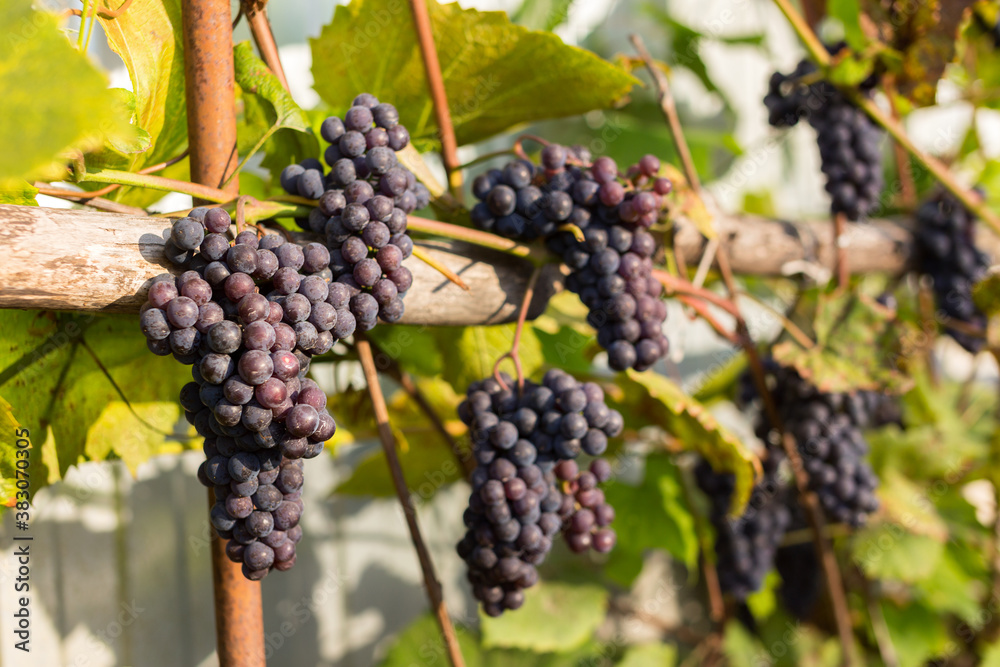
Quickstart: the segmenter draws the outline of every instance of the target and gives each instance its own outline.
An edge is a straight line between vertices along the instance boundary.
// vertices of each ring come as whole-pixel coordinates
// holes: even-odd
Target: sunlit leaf
[[[630,74],[584,50],[566,45],[552,33],[534,32],[512,23],[505,13],[462,9],[458,3],[442,4],[429,0],[427,4],[458,144],[473,143],[517,125],[540,119],[569,116],[615,105],[637,82]],[[438,132],[409,7],[393,0],[354,0],[347,7],[337,7],[332,23],[324,27],[320,37],[311,40],[315,89],[335,111],[344,111],[358,92],[369,92],[398,106],[401,119],[420,148],[429,148],[438,144]]]
[[[490,648],[514,648],[538,652],[569,651],[585,644],[605,618],[608,595],[608,591],[602,587],[592,584],[544,581],[526,592],[524,605],[515,612],[508,612],[497,618],[482,617],[481,623],[483,646]]]
[[[0,116],[4,121],[0,126],[0,183],[10,179],[61,178],[66,174],[61,154],[71,149],[86,150],[101,146],[105,135],[117,133],[120,118],[114,113],[115,97],[108,89],[105,75],[67,41],[53,13],[33,10],[29,0],[5,0],[0,6]]]

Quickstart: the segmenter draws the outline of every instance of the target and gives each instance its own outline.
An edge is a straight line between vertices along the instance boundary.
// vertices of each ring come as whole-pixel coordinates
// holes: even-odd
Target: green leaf
[[[729,664],[735,667],[754,667],[761,664],[768,664],[768,662],[761,662],[759,658],[770,655],[758,640],[738,621],[730,621],[725,624],[723,650],[729,660]]]
[[[628,648],[623,659],[617,663],[618,667],[671,667],[676,664],[677,654],[677,648],[669,644],[653,643],[647,643],[633,646]]]
[[[496,618],[482,617],[481,624],[484,648],[513,648],[538,652],[569,651],[584,645],[605,618],[608,598],[608,592],[605,588],[592,584],[543,581],[525,595],[524,605],[517,611],[508,613]]]
[[[538,328],[532,329],[540,342],[543,356],[546,363],[560,368],[574,375],[589,374],[592,369],[592,363],[585,353],[594,342],[593,334],[587,335],[570,326],[561,326],[556,333],[552,334]]]
[[[637,82],[630,74],[586,51],[566,45],[554,34],[537,32],[512,24],[505,13],[464,10],[456,3],[441,5],[432,0],[427,3],[457,141],[460,145],[479,141],[522,123],[581,114],[591,110],[612,107],[624,97]],[[319,38],[311,40],[315,89],[334,111],[344,111],[356,94],[367,91],[397,106],[403,123],[420,149],[438,145],[438,131],[410,11],[396,0],[354,0],[347,7],[337,7],[332,23],[324,28]]]
[[[977,593],[979,585],[977,579],[966,570],[955,556],[949,544],[932,575],[917,582],[915,586],[927,606],[939,612],[953,613],[967,623],[974,626],[981,621],[981,609]]]
[[[852,556],[866,574],[872,578],[892,579],[908,583],[918,581],[932,575],[944,550],[944,545],[934,538],[910,533],[904,527],[894,523],[875,522],[859,531],[852,543]]]
[[[443,364],[442,355],[438,348],[434,330],[425,326],[395,325],[388,327],[377,327],[366,334],[377,343],[380,350],[398,362],[403,369],[421,376],[435,376],[442,372]],[[465,387],[456,387],[459,391],[464,391]]]
[[[108,89],[106,77],[66,40],[54,14],[33,10],[29,0],[5,0],[0,7],[0,116],[4,121],[0,126],[0,183],[9,179],[62,178],[66,174],[60,154],[71,149],[87,150],[101,145],[104,135],[116,131],[119,120],[113,110],[115,97]]]
[[[574,0],[524,0],[519,8],[511,18],[516,23],[532,30],[551,31],[566,21],[570,9]]]
[[[254,53],[250,42],[241,42],[234,47],[235,82],[242,88],[244,104],[244,115],[238,127],[238,142],[240,155],[248,155],[264,147],[266,154],[263,165],[275,172],[294,162],[299,162],[307,157],[316,157],[319,153],[319,144],[311,129],[308,115],[298,106],[273,73]]]
[[[858,0],[827,0],[827,14],[840,22],[844,30],[844,37],[851,49],[859,51],[866,47],[867,41],[860,24],[861,11]]]
[[[381,667],[411,667],[415,664],[446,664],[447,655],[435,617],[428,613],[420,616],[399,635],[381,663]],[[478,644],[478,638],[472,634],[473,630],[460,624],[455,624],[456,635],[463,658],[467,667],[481,667],[485,665],[483,652]]]
[[[511,349],[516,325],[504,325],[473,327],[453,327],[439,328],[436,333],[443,361],[443,376],[456,390],[463,391],[472,383],[491,376],[493,367],[497,359]],[[522,332],[519,353],[525,378],[531,378],[541,367],[543,362],[541,345],[532,327],[526,326]],[[513,375],[513,365],[508,361],[502,367]]]
[[[0,312],[0,329],[6,333],[0,341],[0,394],[12,407],[14,418],[30,430],[34,446],[46,443],[43,454],[54,476],[64,475],[69,467],[94,456],[105,457],[112,451],[126,458],[133,467],[143,460],[142,448],[123,436],[124,430],[147,431],[151,428],[133,416],[130,422],[123,414],[117,422],[120,431],[117,438],[105,428],[97,428],[101,440],[88,441],[89,430],[110,404],[122,400],[118,391],[98,364],[98,360],[130,400],[139,403],[176,401],[180,387],[191,379],[188,369],[170,358],[158,357],[149,353],[134,316],[99,317],[92,314],[78,315],[6,310]],[[11,433],[0,433],[0,449],[11,442]],[[50,449],[46,437],[50,432],[52,443]],[[161,443],[166,436],[159,434]],[[46,479],[38,476],[36,482]]]
[[[804,348],[795,340],[784,341],[773,347],[773,357],[781,364],[795,368],[801,376],[825,392],[849,392],[860,389],[875,390],[886,388],[897,393],[903,390],[911,383],[893,367],[900,341],[900,332],[893,325],[892,312],[866,296],[847,293],[820,293],[815,301],[804,298],[797,319],[811,320],[811,327],[816,343],[812,348]]]
[[[180,0],[149,0],[132,5],[121,15],[112,19],[98,17],[111,49],[120,56],[129,74],[135,97],[135,124],[148,134],[151,147],[144,152],[127,157],[124,163],[105,165],[131,171],[172,159],[182,152],[187,142],[186,100]],[[147,206],[162,197],[162,193],[134,188],[122,187],[110,194],[109,198],[136,206]],[[105,166],[96,161],[87,163],[92,167]],[[178,175],[176,169],[170,176]]]
[[[0,204],[4,204],[34,206],[38,206],[36,198],[38,191],[34,186],[24,181],[14,180],[8,180],[6,181],[0,181]]]
[[[693,449],[705,457],[716,471],[734,473],[736,483],[732,501],[732,511],[734,515],[740,514],[750,496],[755,476],[756,457],[702,405],[687,395],[676,385],[664,376],[653,373],[639,373],[629,370],[627,374],[628,381],[621,382],[629,404],[638,406],[651,423],[659,425],[679,440],[685,448]]]
[[[617,544],[610,557],[606,572],[621,584],[629,586],[641,567],[643,553],[648,549],[662,548],[692,569],[697,564],[698,542],[694,520],[684,499],[680,472],[667,455],[653,454],[646,458],[644,479],[639,486],[633,486],[617,479],[604,490],[608,501],[616,510],[614,528],[618,536]]]
[[[695,400],[707,404],[714,400],[732,396],[734,389],[739,379],[748,367],[747,359],[743,353],[737,353],[720,363],[709,368],[704,375],[696,380],[696,386],[690,388],[690,393]]]
[[[949,639],[944,618],[936,611],[914,603],[907,604],[903,609],[887,601],[881,601],[880,603],[893,644],[898,654],[900,667],[920,667],[926,663],[928,659],[940,654],[946,649]]]

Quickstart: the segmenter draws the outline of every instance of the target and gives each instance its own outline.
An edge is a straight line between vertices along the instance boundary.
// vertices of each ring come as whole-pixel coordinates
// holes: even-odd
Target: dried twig
[[[371,347],[367,340],[359,339],[355,345],[362,365],[374,411],[379,435],[397,495],[402,507],[413,544],[419,560],[429,601],[438,622],[452,667],[464,667],[464,662],[453,626],[442,596],[441,585],[436,576],[432,560],[421,534],[416,514],[396,451],[395,437],[390,427],[388,411],[380,386]]]
[[[452,194],[461,202],[462,194],[462,178],[457,151],[457,145],[436,47],[434,40],[428,9],[424,0],[410,0],[417,35],[440,135],[442,146],[442,158],[447,171]]]

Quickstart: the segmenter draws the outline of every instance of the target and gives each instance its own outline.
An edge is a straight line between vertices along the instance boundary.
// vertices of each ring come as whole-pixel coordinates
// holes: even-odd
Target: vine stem
[[[652,274],[668,291],[695,297],[713,304],[721,308],[734,317],[740,317],[739,310],[732,299],[728,299],[705,288],[696,286],[681,277],[675,276],[662,269],[654,269]]]
[[[918,204],[918,194],[912,170],[907,152],[899,143],[894,141],[893,146],[894,159],[900,184],[902,205],[905,209],[912,211],[916,209]],[[890,107],[891,114],[894,121],[899,122],[901,118],[895,96],[895,80],[893,75],[887,74],[885,77],[884,86]]]
[[[522,365],[519,355],[519,348],[522,334],[530,305],[533,299],[535,287],[541,272],[541,266],[536,266],[532,272],[522,298],[511,350],[498,358],[493,367],[493,375],[503,389],[507,389],[506,384],[499,375],[499,368],[502,361],[506,358],[510,358],[515,366],[517,377],[518,391],[523,393],[524,378]]]
[[[805,349],[810,349],[815,346],[815,342],[785,314],[762,299],[751,293],[745,290],[739,290],[738,295],[742,297],[748,298],[767,310],[781,321],[784,329],[787,332]]]
[[[175,157],[163,162],[143,168],[135,173],[142,174],[150,174],[159,171],[179,162],[188,156],[189,150],[185,149],[182,153]],[[77,199],[81,201],[93,198],[101,197],[121,187],[121,184],[113,184],[103,188],[93,191],[83,191],[79,192]],[[51,195],[49,196],[61,196],[61,194]],[[36,188],[42,189],[37,183]],[[51,188],[51,183],[45,186]],[[47,191],[42,194],[50,194]]]
[[[419,560],[429,601],[437,619],[452,667],[464,667],[464,661],[452,623],[443,599],[441,585],[437,579],[431,557],[421,534],[415,510],[396,451],[395,437],[391,429],[387,407],[379,384],[378,375],[370,344],[365,338],[359,338],[355,344],[366,380],[376,419],[378,431],[396,492],[404,513],[410,536]]]
[[[232,200],[232,195],[223,190],[209,186],[152,175],[105,169],[92,172],[86,172],[79,177],[80,182],[94,182],[124,185],[171,192],[177,192],[216,203],[224,203]]]
[[[251,0],[244,0],[241,4],[248,20],[255,43],[265,63],[278,80],[287,93],[290,89],[280,59],[278,50],[267,14],[266,5],[257,9],[257,4]]]
[[[449,185],[453,195],[461,202],[462,196],[462,176],[457,151],[457,145],[441,69],[434,38],[429,14],[425,0],[410,0],[418,40],[442,143],[442,158],[448,174]]]
[[[407,229],[454,240],[466,242],[528,259],[538,264],[545,260],[545,255],[541,252],[515,242],[509,239],[478,230],[439,221],[412,216],[407,216]]]
[[[678,116],[675,102],[666,75],[656,64],[648,51],[642,38],[637,34],[632,34],[629,38],[650,74],[657,89],[660,105],[666,120],[676,148],[681,160],[687,180],[693,191],[700,195],[701,185],[688,145],[684,137],[683,130]]]
[[[717,334],[724,338],[736,347],[740,345],[739,337],[734,332],[730,331],[717,320],[708,309],[704,302],[689,296],[679,295],[678,298],[681,302],[693,309],[695,313],[713,328]]]
[[[374,354],[380,363],[384,360],[386,369],[390,376],[397,380],[409,397],[422,411],[448,446],[465,478],[468,479],[476,466],[475,460],[459,444],[447,429],[446,424],[409,373],[402,368],[397,359],[386,352],[375,342],[369,341]]]
[[[959,183],[944,164],[934,157],[926,154],[917,147],[906,133],[900,122],[883,112],[872,99],[867,98],[851,88],[843,87],[842,91],[875,122],[881,127],[916,160],[924,167],[950,192],[968,209],[974,213],[996,231],[1000,234],[1000,217],[991,211],[979,195]],[[788,0],[773,0],[785,16],[813,59],[823,68],[829,67],[831,60],[828,52],[808,24]]]
[[[451,282],[466,291],[471,291],[469,285],[462,280],[456,273],[446,266],[432,257],[422,247],[414,246],[412,251],[412,255],[440,273]]]

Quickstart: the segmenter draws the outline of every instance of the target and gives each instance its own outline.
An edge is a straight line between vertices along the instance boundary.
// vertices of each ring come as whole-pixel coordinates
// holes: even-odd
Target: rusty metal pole
[[[182,0],[187,108],[191,173],[192,182],[221,188],[238,164],[236,144],[236,116],[234,104],[234,72],[230,7],[229,0]],[[229,560],[225,553],[223,541],[213,534],[211,547],[218,658],[222,667],[265,667],[264,634],[260,583],[248,581],[242,576],[241,567]],[[235,197],[238,193],[238,178],[234,178],[223,188]],[[209,489],[209,505],[214,504],[214,493]]]

